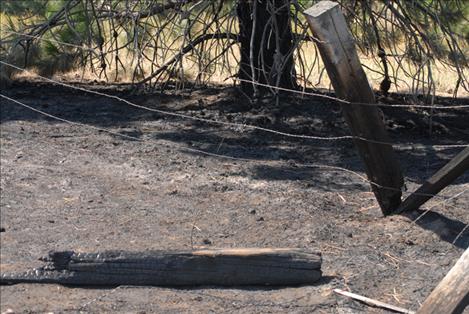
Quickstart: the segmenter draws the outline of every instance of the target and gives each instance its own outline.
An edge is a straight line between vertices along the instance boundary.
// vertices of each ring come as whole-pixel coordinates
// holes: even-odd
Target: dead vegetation
[[[41,74],[49,74],[77,69],[80,75],[110,81],[130,80],[135,83],[146,83],[153,87],[164,88],[170,80],[180,86],[190,81],[203,85],[210,82],[232,82],[256,89],[249,81],[292,88],[297,83],[303,87],[328,87],[329,83],[315,46],[313,37],[302,14],[306,7],[313,5],[309,1],[285,0],[260,4],[254,15],[242,13],[253,11],[253,1],[202,1],[182,0],[167,2],[141,0],[101,1],[67,0],[56,4],[53,11],[44,13],[44,6],[16,12],[11,9],[8,0],[2,10],[2,58],[20,66],[36,67]],[[378,2],[377,1],[344,1],[341,5],[359,47],[364,65],[375,86],[383,90],[402,91],[432,95],[436,90],[455,95],[467,93],[467,34],[465,13],[468,9],[464,1],[392,1]],[[281,72],[290,77],[296,77],[295,84],[288,83]],[[237,77],[249,82],[236,81]]]

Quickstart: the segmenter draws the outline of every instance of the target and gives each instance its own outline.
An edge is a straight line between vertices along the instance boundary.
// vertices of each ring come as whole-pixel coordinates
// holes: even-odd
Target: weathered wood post
[[[355,42],[351,34],[338,4],[330,1],[322,1],[303,12],[317,41],[316,43],[337,96],[342,99],[355,103],[364,103],[375,104],[375,98],[362,67],[355,48]],[[376,106],[353,104],[342,104],[342,111],[353,135],[362,139],[355,139],[355,143],[364,162],[367,175],[372,184],[372,188],[382,211],[386,215],[392,213],[399,205],[401,201],[401,189],[403,185],[403,179],[400,166],[392,147],[383,122]]]
[[[454,314],[462,313],[469,304],[469,249],[466,250],[450,271],[448,273],[427,298],[417,312],[417,314],[437,314],[441,313]]]
[[[405,211],[417,209],[434,195],[438,193],[443,189],[450,184],[465,172],[469,170],[469,147],[467,147],[453,158],[452,160],[439,170],[412,194],[407,197],[402,203],[397,210],[396,213],[401,213]]]

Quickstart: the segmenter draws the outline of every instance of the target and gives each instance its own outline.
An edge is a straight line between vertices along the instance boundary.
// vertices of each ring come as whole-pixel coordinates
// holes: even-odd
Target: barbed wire
[[[287,137],[311,140],[333,141],[351,139],[377,144],[397,146],[401,149],[412,149],[429,148],[437,149],[460,148],[464,148],[469,146],[469,144],[432,145],[425,145],[413,143],[399,144],[368,139],[363,137],[351,135],[330,137],[324,137],[289,133],[262,127],[248,124],[243,124],[216,120],[203,118],[152,108],[145,106],[136,104],[120,97],[68,84],[36,74],[24,68],[0,60],[0,63],[30,74],[49,82],[54,83],[69,88],[82,91],[89,93],[114,99],[118,101],[123,102],[130,106],[149,111],[165,115],[202,122],[227,126],[234,129],[234,131],[244,133],[240,130],[248,129],[261,131]]]
[[[441,205],[445,206],[447,202],[456,198],[460,196],[469,191],[469,189],[464,189],[464,190],[444,199],[441,201],[431,205],[422,207],[423,212],[414,219],[411,220],[411,225],[406,229],[404,233],[406,233],[410,231],[417,223],[420,219],[421,219],[426,215],[434,208]],[[466,224],[462,229],[456,236],[452,242],[453,246],[456,242],[462,235],[469,226],[469,224]]]
[[[2,94],[0,94],[1,97],[14,103],[40,114],[61,122],[91,129],[140,142],[155,142],[155,140],[149,139],[143,139],[133,136],[112,131],[108,129],[94,126],[89,124],[73,121],[56,116],[35,108],[24,103]],[[404,194],[411,194],[435,197],[440,198],[444,200],[448,200],[452,198],[445,197],[437,194],[421,193],[406,191],[393,187],[383,186],[367,178],[359,173],[349,169],[337,166],[318,164],[307,164],[295,163],[296,168],[300,166],[307,168],[316,168],[322,170],[326,170],[330,171],[333,170],[342,172],[352,174],[368,184],[384,189],[396,191],[400,191]],[[184,151],[206,155],[211,157],[248,162],[262,163],[264,165],[267,163],[274,163],[275,161],[250,158],[242,158],[216,153],[208,152],[204,150],[197,149],[175,144],[173,146],[162,143],[157,143],[170,148],[174,148],[174,146],[178,149]]]
[[[147,140],[143,140],[137,137],[132,136],[108,130],[108,129],[96,127],[92,125],[87,124],[73,121],[62,118],[56,116],[35,108],[25,104],[17,100],[11,98],[0,93],[0,97],[1,97],[36,112],[53,119],[70,124],[81,126],[118,136],[129,139],[141,142],[145,142]],[[253,161],[253,159],[241,158],[224,155],[215,153],[207,152],[202,150],[186,147],[179,147],[179,148],[190,152],[203,154],[219,158],[231,159],[243,161]],[[168,147],[170,145],[165,145]]]
[[[326,95],[320,93],[308,92],[292,89],[276,86],[249,80],[233,77],[232,79],[236,81],[244,82],[272,89],[273,90],[283,91],[304,96],[312,96],[326,99],[344,104],[351,105],[374,106],[397,108],[408,108],[431,109],[458,109],[469,108],[469,105],[434,105],[436,104],[429,105],[407,104],[396,104],[374,103],[351,102],[334,96]],[[52,42],[88,51],[99,51],[95,48],[90,48],[54,39],[50,39],[24,33],[8,30],[4,30],[3,32],[31,38],[39,40]],[[132,50],[130,47],[126,49]]]
[[[377,105],[381,107],[404,107],[411,108],[434,109],[452,109],[465,108],[469,107],[465,105],[457,106],[443,106],[421,105],[410,105],[376,104],[362,104],[360,105],[372,106]],[[218,158],[225,158],[243,161],[260,162],[265,163],[267,162],[254,159],[232,157],[220,154],[215,154],[195,149],[188,148],[181,145],[177,145],[182,150],[198,153]],[[115,135],[121,136],[123,138],[127,138],[141,142],[146,142],[149,140],[130,136],[123,134],[81,123],[71,121],[57,117],[59,121],[75,124],[84,127],[89,127]],[[333,166],[321,165],[315,165],[312,164],[303,166],[314,167],[325,170],[331,171],[333,170],[342,171],[359,176],[363,180],[371,184],[375,183],[367,179],[362,175],[354,171],[343,168]],[[285,92],[300,94],[307,96],[311,96],[320,97],[345,104],[347,104],[347,102],[334,97],[320,94],[304,92],[294,90],[284,89]],[[468,145],[437,145],[429,147],[440,148],[467,147]],[[219,123],[223,121],[215,121],[207,119],[197,120],[208,123]],[[236,129],[238,132],[247,128],[245,124],[234,124],[242,127]],[[288,133],[281,132],[279,133],[275,133],[283,136],[296,137],[294,134],[287,135]],[[177,116],[181,118],[188,118],[193,119],[198,117],[187,116],[183,117]],[[256,129],[267,132],[270,129],[258,128]],[[412,147],[409,149],[421,148],[426,146],[419,145],[418,147]],[[55,116],[48,114],[45,112],[49,118],[54,119]],[[269,88],[281,90],[274,86],[268,86]],[[348,136],[340,139],[355,139]],[[113,96],[101,93],[102,96],[111,97]],[[36,109],[35,113],[41,113],[42,111]],[[139,108],[152,111],[150,108],[141,108],[145,106]],[[87,48],[77,46],[78,49],[85,49]],[[48,40],[43,37],[38,40]],[[164,114],[172,114],[172,112],[165,112]],[[29,106],[29,109],[35,109],[34,107]],[[163,114],[161,110],[159,111],[154,111]],[[117,99],[120,101],[126,101],[123,99]],[[168,147],[171,145],[161,144]],[[93,92],[88,90],[84,89],[87,92]],[[435,195],[438,197],[443,197],[439,195]],[[60,85],[70,87],[63,84]],[[390,189],[396,190],[394,187]],[[254,83],[261,84],[256,82],[250,82]],[[360,104],[358,103],[350,103],[353,104]],[[446,199],[450,200],[452,197]],[[209,120],[209,122],[203,120]]]
[[[442,205],[451,200],[456,198],[465,193],[469,190],[466,189],[462,191],[457,193],[454,195],[445,199],[440,202],[437,203],[430,206],[424,207],[424,212],[417,217],[411,222],[415,223],[428,213],[431,209],[437,206]]]
[[[308,92],[292,89],[266,84],[244,79],[236,78],[232,78],[235,80],[245,82],[272,89],[301,95],[306,96],[312,96],[326,99],[341,103],[341,104],[352,105],[370,106],[374,107],[378,106],[380,107],[403,108],[408,108],[431,109],[458,109],[469,108],[469,105],[450,105],[446,106],[442,105],[428,105],[406,104],[394,104],[376,103],[372,103],[352,102],[332,96],[326,95],[320,93]]]
[[[4,95],[0,94],[0,97],[6,99],[35,112],[55,120],[78,126],[96,130],[140,142],[157,142],[153,139],[143,139],[133,136],[112,131],[105,128],[100,128],[87,124],[73,121],[62,118],[56,116],[35,108]],[[383,186],[366,178],[360,173],[341,167],[328,165],[314,164],[299,164],[295,163],[296,167],[300,166],[310,168],[314,168],[325,171],[338,171],[354,175],[364,182],[382,189],[394,190],[400,190],[396,188]],[[272,163],[276,161],[254,159],[252,158],[242,158],[230,156],[182,146],[183,145],[174,144],[179,150],[205,155],[216,158],[220,158],[239,161],[261,163],[264,165],[267,163]],[[463,194],[467,189],[449,197],[435,194],[401,191],[403,195],[410,194],[429,196],[440,199],[441,201],[424,209],[424,212],[415,219],[411,221],[411,226],[406,230],[408,231],[415,226],[415,223],[430,211],[430,209],[447,202]],[[454,243],[463,234],[467,227],[467,224],[452,242]],[[158,143],[168,148],[175,148],[163,143]],[[191,227],[194,228],[196,222],[194,221]],[[90,303],[96,302],[93,299]],[[191,242],[193,241],[191,234]]]

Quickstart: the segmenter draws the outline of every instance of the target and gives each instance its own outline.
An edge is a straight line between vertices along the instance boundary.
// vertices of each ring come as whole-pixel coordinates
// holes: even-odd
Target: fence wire
[[[104,128],[97,127],[84,123],[73,121],[56,116],[35,108],[24,103],[2,94],[0,94],[0,97],[40,114],[55,120],[69,124],[107,133],[116,136],[140,142],[157,142],[152,139],[143,139],[129,135],[117,132]],[[404,195],[408,194],[412,194],[435,197],[445,200],[449,198],[437,194],[421,193],[416,193],[398,189],[394,187],[384,186],[369,179],[357,172],[343,167],[322,164],[310,163],[295,163],[295,166],[299,167],[300,166],[306,168],[315,168],[324,171],[338,171],[354,175],[361,180],[369,184],[382,189],[397,191],[401,191]],[[175,147],[182,151],[206,155],[212,157],[239,161],[260,163],[260,164],[264,165],[275,162],[270,160],[262,160],[251,158],[242,158],[216,153],[214,153],[177,144],[173,146],[158,142],[157,143],[171,149]]]
[[[235,81],[244,82],[268,88],[274,91],[281,91],[304,96],[312,96],[329,100],[342,104],[351,105],[374,106],[396,108],[407,108],[430,109],[437,110],[456,109],[469,108],[469,105],[439,105],[434,103],[430,105],[408,104],[397,104],[375,103],[370,103],[352,102],[332,96],[319,93],[310,92],[280,87],[254,81],[237,78],[233,78]],[[8,30],[4,30],[5,33],[18,35],[23,37],[42,41],[51,42],[87,51],[99,52],[99,50],[95,48],[91,48],[62,41],[55,39],[50,39],[24,33]],[[128,49],[133,50],[130,46]],[[260,70],[260,69],[254,68]]]
[[[323,137],[289,133],[253,125],[243,124],[214,120],[151,108],[133,103],[120,97],[68,84],[41,76],[34,75],[43,80],[69,88],[113,99],[133,107],[169,116],[224,126],[234,131],[242,133],[246,130],[256,130],[282,136],[293,138],[320,141],[356,140],[379,144],[388,144],[401,149],[424,149],[429,148],[436,149],[459,148],[469,147],[469,144],[441,145],[423,145],[415,143],[398,144],[382,142],[350,135],[331,137]],[[97,127],[89,124],[68,120],[38,109],[0,93],[0,97],[39,114],[60,122],[110,134],[115,136],[140,142],[154,142],[165,147],[193,153],[201,154],[215,158],[220,158],[237,161],[261,163],[262,165],[279,161],[274,161],[235,157],[206,151],[172,143],[171,145],[152,139],[144,139],[124,134],[105,128]],[[282,91],[303,96],[312,96],[328,100],[345,105],[353,105],[374,106],[396,108],[438,109],[444,110],[469,108],[469,105],[451,105],[447,106],[439,105],[395,104],[385,104],[379,103],[375,104],[351,102],[327,95],[283,88],[261,83],[239,79],[234,79],[269,88],[274,91]],[[339,171],[352,175],[369,184],[385,189],[398,190],[392,187],[384,187],[368,179],[360,173],[338,166],[315,164],[295,164],[295,166],[301,166],[305,168],[313,168],[330,172]],[[26,38],[49,41],[75,48],[99,53],[99,49],[86,47],[16,32],[5,31],[5,32],[22,36]],[[417,222],[433,208],[460,196],[468,190],[466,189],[450,197],[432,194],[416,193],[420,195],[431,196],[441,199],[442,201],[430,206],[418,217],[413,222]],[[103,294],[83,304],[78,310],[83,310],[89,306],[125,287],[121,286]],[[242,306],[279,306],[283,308],[282,304],[271,303],[267,302],[262,304],[248,302]],[[29,70],[1,61],[1,64],[32,74]],[[464,233],[468,226],[467,224],[454,240],[453,244]],[[200,292],[201,296],[216,299],[221,299],[221,297],[208,295]],[[231,304],[240,300],[227,299]],[[413,192],[401,191],[405,194],[411,194]]]
[[[286,137],[311,140],[329,141],[346,140],[357,140],[374,144],[391,145],[400,148],[401,150],[410,149],[425,149],[429,148],[436,149],[464,148],[469,146],[469,144],[432,145],[425,145],[413,143],[398,144],[374,140],[352,135],[327,137],[315,136],[299,134],[294,134],[248,124],[243,124],[210,119],[204,118],[166,111],[136,104],[120,97],[104,93],[65,83],[42,76],[36,74],[28,70],[6,62],[1,60],[0,63],[13,68],[30,74],[43,80],[69,88],[117,100],[133,107],[165,115],[202,122],[207,123],[220,125],[228,127],[232,130],[243,133],[245,129],[256,130]]]

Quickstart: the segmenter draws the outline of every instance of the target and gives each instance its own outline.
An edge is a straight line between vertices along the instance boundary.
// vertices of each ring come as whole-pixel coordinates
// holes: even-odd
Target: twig
[[[414,314],[416,312],[392,305],[376,300],[362,296],[349,292],[339,289],[334,289],[333,292],[359,301],[368,305],[375,307],[383,308],[392,311],[400,313],[410,314]]]

